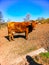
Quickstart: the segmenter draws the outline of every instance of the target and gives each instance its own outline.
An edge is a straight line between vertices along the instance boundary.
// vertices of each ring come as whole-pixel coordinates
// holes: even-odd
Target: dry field
[[[9,42],[8,37],[7,27],[5,27],[1,29],[0,30],[0,64],[3,65],[15,65],[12,63],[16,61],[16,57],[17,58],[27,53],[37,49],[41,47],[42,47],[46,48],[49,52],[49,48],[48,50],[46,47],[49,47],[49,24],[38,24],[35,29],[36,30],[33,30],[30,34],[29,32],[28,39],[27,41],[25,38],[25,34],[23,33],[19,33],[21,34],[16,33],[14,37],[16,37],[14,39],[16,40]]]

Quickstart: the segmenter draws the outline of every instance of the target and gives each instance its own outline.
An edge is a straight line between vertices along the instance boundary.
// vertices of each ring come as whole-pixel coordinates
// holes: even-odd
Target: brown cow
[[[14,36],[13,38],[15,32],[16,33],[21,33],[25,32],[26,39],[28,39],[28,33],[32,31],[32,29],[36,26],[36,22],[34,21],[32,22],[8,22],[8,32],[9,40],[14,40]]]

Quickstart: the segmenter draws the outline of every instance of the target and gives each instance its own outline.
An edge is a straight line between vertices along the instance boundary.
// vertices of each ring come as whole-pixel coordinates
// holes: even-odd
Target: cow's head
[[[31,26],[32,26],[32,30],[36,27],[37,23],[36,21],[32,21]]]
[[[37,24],[37,22],[36,21],[32,21],[30,25],[28,26],[29,28],[29,32],[33,32],[31,31],[34,30]]]

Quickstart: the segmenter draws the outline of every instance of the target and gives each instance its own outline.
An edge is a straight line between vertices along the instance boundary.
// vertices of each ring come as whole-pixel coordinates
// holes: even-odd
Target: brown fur
[[[14,40],[14,36],[13,38],[14,34],[14,31],[16,33],[20,33],[25,32],[26,39],[28,39],[28,33],[31,32],[34,27],[35,27],[36,23],[34,22],[30,23],[32,22],[9,22],[8,25],[8,32],[9,40]]]

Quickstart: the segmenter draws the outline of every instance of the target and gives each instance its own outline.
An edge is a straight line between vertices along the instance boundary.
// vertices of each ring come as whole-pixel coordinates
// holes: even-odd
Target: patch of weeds
[[[47,53],[41,53],[40,56],[44,57],[49,58],[49,52],[45,52]]]
[[[38,62],[39,60],[39,56],[35,56],[35,58]]]

